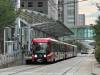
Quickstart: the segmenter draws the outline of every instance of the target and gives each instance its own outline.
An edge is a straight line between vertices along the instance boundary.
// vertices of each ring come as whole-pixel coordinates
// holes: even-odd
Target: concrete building
[[[19,0],[20,2],[20,7],[24,9],[27,9],[36,11],[49,15],[49,17],[51,17],[56,20],[58,20],[64,23],[67,27],[71,28],[72,27],[77,26],[77,24],[78,20],[77,22],[78,16],[78,0]],[[18,0],[17,3],[19,3]]]
[[[48,15],[53,18],[62,22],[67,26],[70,27],[71,25],[71,27],[75,25],[77,25],[77,17],[78,11],[77,6],[78,8],[77,4],[78,6],[77,0],[20,0],[21,9],[22,8],[32,10],[40,12]]]
[[[78,15],[78,19],[77,24],[78,22],[77,26],[81,26],[85,25],[85,14],[80,14]]]
[[[64,3],[63,5],[64,1],[65,0],[58,0],[58,17],[59,21],[64,22]]]
[[[64,0],[64,24],[70,28],[76,26],[77,25],[77,21],[78,11],[78,1],[76,0]]]
[[[54,19],[58,20],[58,0],[20,0],[21,9],[22,8],[32,10],[37,11],[41,13],[47,14],[48,16],[53,18]]]

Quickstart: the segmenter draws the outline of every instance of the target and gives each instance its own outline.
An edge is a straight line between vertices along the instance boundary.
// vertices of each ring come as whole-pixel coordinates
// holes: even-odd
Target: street
[[[94,60],[94,55],[86,55],[82,54],[84,55],[78,55],[77,57],[69,59],[55,63],[51,64],[44,64],[40,65],[42,64],[37,65],[35,64],[29,65],[25,65],[8,68],[2,69],[0,71],[0,75],[90,75],[94,74],[94,66],[93,66],[95,59]]]
[[[100,75],[100,46],[100,39],[99,33],[100,35],[100,0],[0,0],[0,33],[0,75]],[[34,63],[30,64],[24,64],[31,62],[27,60],[32,60],[32,63],[36,61],[41,62],[38,64]],[[49,63],[41,64],[42,61],[43,62],[51,62]],[[63,60],[61,59],[66,59],[67,60]],[[80,54],[76,54],[79,53],[80,51]],[[57,61],[61,60],[63,61]],[[26,60],[28,61],[23,61]]]

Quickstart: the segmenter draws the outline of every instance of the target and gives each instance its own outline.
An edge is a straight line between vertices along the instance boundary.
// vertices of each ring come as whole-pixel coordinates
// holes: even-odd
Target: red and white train
[[[37,39],[33,39],[32,42],[32,54],[31,58],[32,62],[53,62],[64,59],[77,56],[77,46],[62,42],[59,41],[54,39],[48,38],[35,38]]]

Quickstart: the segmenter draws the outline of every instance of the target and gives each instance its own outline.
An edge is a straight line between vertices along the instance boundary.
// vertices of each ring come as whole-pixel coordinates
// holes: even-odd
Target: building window
[[[38,7],[43,7],[43,2],[38,2]]]
[[[21,2],[21,7],[24,7],[24,2]]]
[[[33,2],[28,2],[28,7],[33,7]]]
[[[43,13],[43,11],[39,11],[37,12]]]

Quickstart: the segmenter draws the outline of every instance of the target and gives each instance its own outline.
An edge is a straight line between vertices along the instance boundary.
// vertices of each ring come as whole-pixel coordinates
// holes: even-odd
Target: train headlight
[[[37,58],[37,55],[33,56],[36,58]]]
[[[43,56],[46,57],[46,55]]]

